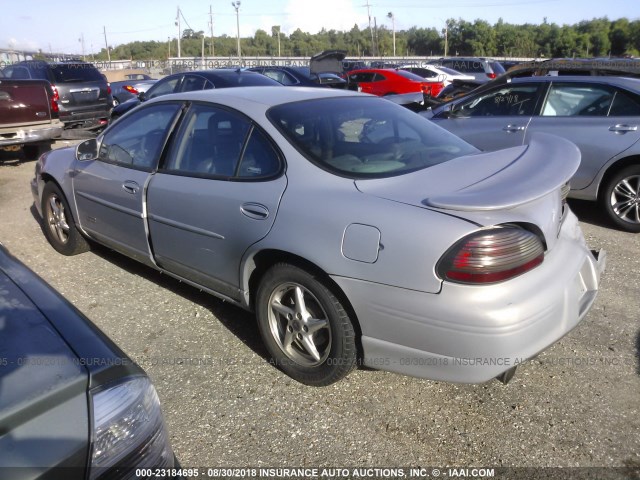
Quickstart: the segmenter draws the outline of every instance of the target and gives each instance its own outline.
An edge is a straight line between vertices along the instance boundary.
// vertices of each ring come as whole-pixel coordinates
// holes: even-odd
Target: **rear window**
[[[93,81],[105,81],[102,75],[94,66],[86,64],[61,64],[57,65],[52,65],[51,67],[56,83],[92,82]]]
[[[383,99],[366,96],[326,98],[285,104],[271,108],[268,113],[269,119],[299,152],[316,165],[341,176],[352,178],[382,178],[404,174],[433,166],[463,155],[478,153],[477,149],[431,122],[402,107]]]
[[[490,62],[490,65],[494,73],[499,74],[505,73],[506,72],[504,68],[501,63],[497,62]]]
[[[420,82],[424,81],[424,78],[414,73],[403,70],[396,70],[396,73],[401,76],[407,79],[414,81],[420,81]]]
[[[483,62],[478,60],[466,59],[457,59],[453,60],[446,60],[442,61],[442,65],[451,68],[460,72],[475,73],[485,73],[485,68]]]

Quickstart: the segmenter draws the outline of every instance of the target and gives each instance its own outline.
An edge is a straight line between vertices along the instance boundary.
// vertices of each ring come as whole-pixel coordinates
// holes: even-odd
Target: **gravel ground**
[[[640,467],[640,367],[639,362],[640,236],[609,229],[592,203],[573,202],[591,248],[608,250],[608,264],[598,299],[581,326],[537,358],[521,366],[510,384],[454,385],[371,370],[357,370],[340,383],[324,388],[305,387],[289,379],[269,363],[252,315],[101,247],[75,257],[63,257],[49,246],[42,233],[29,188],[34,162],[18,162],[16,153],[0,152],[0,242],[77,306],[147,370],[158,389],[176,453],[184,467],[417,466]]]

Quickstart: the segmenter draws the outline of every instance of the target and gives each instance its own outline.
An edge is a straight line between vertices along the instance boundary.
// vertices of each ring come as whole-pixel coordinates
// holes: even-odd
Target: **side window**
[[[374,73],[372,81],[374,82],[378,82],[386,80],[386,77],[383,75],[378,73]]]
[[[257,178],[271,176],[277,173],[280,168],[280,163],[279,156],[272,144],[260,130],[254,128],[251,132],[250,137],[241,160],[237,175],[242,178]]]
[[[165,167],[165,171],[188,174],[233,177],[235,173],[247,134],[251,126],[249,122],[238,114],[208,105],[194,104],[185,117]]]
[[[538,85],[523,85],[514,85],[497,89],[474,97],[455,106],[451,113],[451,117],[503,116],[529,116],[533,114],[536,102]]]
[[[7,67],[3,71],[7,78],[16,79],[30,79],[31,77],[27,68],[21,67]]]
[[[286,86],[294,85],[300,82],[296,79],[285,71],[269,69],[265,69],[264,75]]]
[[[173,93],[175,89],[177,84],[181,77],[177,76],[177,77],[170,79],[166,81],[160,81],[150,88],[146,95],[147,98],[149,99],[168,94]]]
[[[101,141],[99,153],[99,160],[149,171],[156,165],[163,144],[174,117],[180,106],[179,104],[165,104],[163,105],[154,105],[131,114],[117,122],[113,127],[106,132]]]
[[[607,116],[611,106],[614,95],[614,90],[604,85],[581,83],[553,83],[550,88],[542,113],[543,116]]]
[[[617,90],[615,94],[611,108],[609,112],[609,116],[640,116],[640,96],[632,93],[620,90]]]
[[[200,76],[196,75],[186,75],[181,85],[180,90],[182,92],[196,91],[204,89],[205,85],[208,81],[206,79]]]

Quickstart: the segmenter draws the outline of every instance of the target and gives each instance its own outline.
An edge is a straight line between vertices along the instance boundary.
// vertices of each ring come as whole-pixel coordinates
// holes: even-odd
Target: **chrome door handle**
[[[136,182],[132,181],[125,181],[122,186],[122,187],[127,193],[132,194],[136,194],[139,190],[139,186]]]
[[[266,219],[269,215],[269,211],[267,207],[261,204],[248,202],[250,203],[244,203],[240,208],[241,212],[246,216],[253,219],[260,219],[258,220]]]
[[[618,124],[613,126],[609,127],[609,131],[615,132],[618,133],[623,133],[635,131],[639,130],[637,125]]]
[[[512,133],[525,130],[525,128],[524,126],[514,125],[511,124],[504,127],[503,130],[509,133]]]

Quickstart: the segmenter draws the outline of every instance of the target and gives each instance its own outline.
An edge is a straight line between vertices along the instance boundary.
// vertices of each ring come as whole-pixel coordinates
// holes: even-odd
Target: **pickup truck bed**
[[[51,142],[62,134],[63,123],[58,119],[57,106],[54,100],[49,82],[42,80],[17,80],[0,78],[0,148],[13,147],[23,147],[25,158],[30,159],[37,157],[41,150],[50,148]]]

